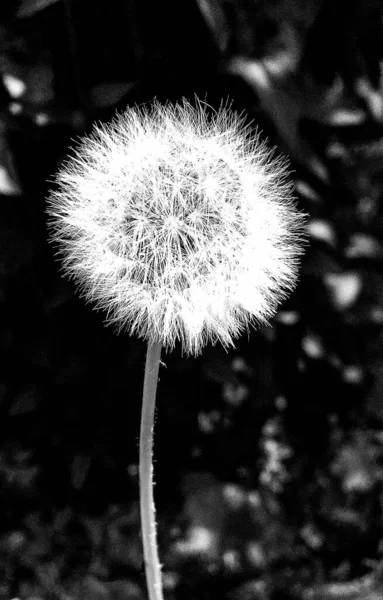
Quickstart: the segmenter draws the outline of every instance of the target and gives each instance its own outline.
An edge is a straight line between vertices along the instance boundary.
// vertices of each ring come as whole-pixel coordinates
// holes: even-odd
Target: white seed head
[[[57,245],[65,273],[76,281],[83,295],[107,312],[107,321],[128,332],[171,349],[177,340],[181,341],[183,352],[197,355],[206,343],[219,341],[227,348],[249,324],[260,325],[266,323],[280,303],[295,286],[302,247],[303,216],[296,209],[286,177],[286,162],[273,158],[263,143],[251,134],[240,116],[223,107],[210,118],[203,104],[197,102],[196,108],[185,100],[179,105],[153,103],[150,107],[130,108],[109,124],[96,126],[91,134],[83,139],[57,176],[57,188],[48,199],[49,226],[52,241]]]

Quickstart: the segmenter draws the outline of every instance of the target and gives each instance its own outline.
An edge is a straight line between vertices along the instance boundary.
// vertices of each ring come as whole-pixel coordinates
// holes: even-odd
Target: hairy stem
[[[139,466],[140,492],[140,509],[145,568],[149,600],[163,600],[161,569],[158,554],[153,487],[153,465],[152,461],[153,447],[153,435],[156,393],[161,351],[161,343],[148,344],[145,371],[143,397],[141,420],[140,439]]]

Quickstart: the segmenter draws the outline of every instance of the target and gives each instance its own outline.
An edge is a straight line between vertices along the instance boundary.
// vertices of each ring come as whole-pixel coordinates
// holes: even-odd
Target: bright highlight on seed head
[[[227,348],[249,324],[265,324],[295,285],[302,246],[303,217],[297,210],[291,196],[291,187],[286,181],[286,164],[280,159],[272,159],[271,154],[235,113],[222,108],[210,118],[203,104],[192,105],[184,101],[179,105],[153,103],[150,107],[130,108],[109,124],[96,126],[91,134],[83,139],[57,176],[57,189],[51,193],[48,203],[49,224],[52,241],[56,244],[66,274],[74,279],[85,297],[107,312],[107,320],[118,328],[170,349],[180,340],[184,352],[197,355],[206,343],[219,341]]]

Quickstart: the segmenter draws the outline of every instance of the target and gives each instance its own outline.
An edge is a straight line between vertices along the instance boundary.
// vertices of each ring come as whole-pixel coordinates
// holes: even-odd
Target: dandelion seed
[[[296,285],[303,220],[291,197],[291,187],[286,181],[286,165],[283,160],[273,159],[264,144],[252,136],[241,118],[223,108],[210,118],[202,103],[195,108],[185,100],[181,105],[161,105],[156,102],[149,108],[130,108],[108,125],[97,125],[91,134],[83,139],[57,177],[57,187],[48,200],[49,225],[52,239],[58,248],[65,272],[76,281],[83,295],[100,309],[106,310],[108,322],[129,333],[171,349],[179,339],[186,354],[198,354],[206,343],[219,341],[227,348],[250,325],[266,324],[279,304]]]

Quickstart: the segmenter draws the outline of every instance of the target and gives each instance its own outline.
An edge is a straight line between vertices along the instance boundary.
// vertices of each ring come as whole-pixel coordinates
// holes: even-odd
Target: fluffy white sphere
[[[91,134],[83,139],[57,176],[57,187],[48,200],[49,225],[52,238],[62,259],[64,271],[77,282],[84,296],[106,311],[108,322],[116,324],[118,328],[171,349],[179,339],[184,352],[197,355],[206,343],[220,341],[226,348],[250,324],[265,324],[295,285],[302,246],[303,217],[296,209],[286,177],[284,160],[272,158],[265,145],[253,136],[237,114],[223,108],[210,117],[201,102],[194,107],[185,100],[179,105],[153,103],[150,107],[130,108],[109,124],[96,126]]]

